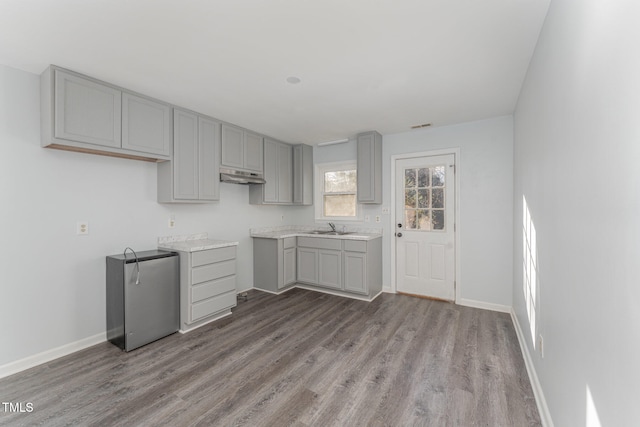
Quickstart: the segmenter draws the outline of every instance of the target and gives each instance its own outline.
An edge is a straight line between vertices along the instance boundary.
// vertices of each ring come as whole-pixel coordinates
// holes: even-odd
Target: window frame
[[[362,221],[362,210],[360,205],[357,201],[357,186],[353,193],[355,197],[355,203],[356,215],[347,217],[343,216],[324,216],[324,176],[326,172],[351,170],[355,170],[357,175],[357,164],[355,160],[344,162],[333,162],[316,164],[314,168],[314,195],[315,217],[316,222],[340,221],[341,222],[353,222]],[[329,194],[351,194],[351,192],[346,193],[326,193]]]

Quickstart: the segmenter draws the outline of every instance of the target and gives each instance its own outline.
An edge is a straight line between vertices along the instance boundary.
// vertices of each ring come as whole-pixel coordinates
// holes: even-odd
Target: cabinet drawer
[[[193,252],[192,257],[191,266],[194,267],[217,262],[236,258],[236,246],[228,246],[230,247],[219,248]]]
[[[297,238],[297,242],[298,246],[314,248],[323,249],[342,250],[342,240],[340,239],[321,238],[309,237],[301,237],[303,236]]]
[[[196,303],[191,305],[190,321],[193,322],[226,309],[236,306],[236,294],[234,290],[225,294],[219,295]]]
[[[235,259],[230,260],[212,264],[210,264],[198,267],[192,269],[192,285],[221,278],[228,276],[235,275],[236,273]]]
[[[367,242],[365,241],[353,240],[344,240],[344,250],[346,251],[361,252],[366,252],[367,248]]]
[[[296,246],[296,238],[294,237],[290,237],[288,238],[284,238],[283,247],[283,249],[288,249],[297,247]]]
[[[208,298],[226,293],[231,291],[235,291],[236,285],[236,276],[232,275],[219,279],[203,283],[196,285],[191,288],[191,302],[194,303]]]

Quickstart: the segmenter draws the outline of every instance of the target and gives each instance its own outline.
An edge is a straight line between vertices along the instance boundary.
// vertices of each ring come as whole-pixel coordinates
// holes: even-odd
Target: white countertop
[[[315,234],[310,232],[325,228],[319,227],[295,226],[285,226],[279,227],[259,229],[251,229],[250,233],[251,237],[258,238],[280,239],[285,238],[302,236],[307,237],[326,238],[348,240],[371,240],[382,237],[382,233],[376,229],[347,229],[348,234],[337,235],[323,234]]]
[[[214,239],[209,239],[207,233],[198,234],[183,236],[167,236],[158,238],[158,248],[161,249],[188,252],[192,252],[233,246],[237,246],[239,242],[235,241],[218,240]]]

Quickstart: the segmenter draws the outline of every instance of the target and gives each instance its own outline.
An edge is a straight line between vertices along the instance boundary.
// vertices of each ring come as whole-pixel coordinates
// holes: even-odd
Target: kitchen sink
[[[342,232],[338,231],[320,230],[313,230],[315,231],[310,231],[309,234],[326,235],[344,235],[353,234],[353,232]]]

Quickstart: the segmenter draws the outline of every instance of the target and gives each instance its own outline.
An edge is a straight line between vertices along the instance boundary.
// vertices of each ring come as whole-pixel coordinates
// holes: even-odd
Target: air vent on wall
[[[425,123],[427,124],[423,124],[411,126],[411,129],[418,129],[428,127],[432,126],[431,125],[431,123]]]

